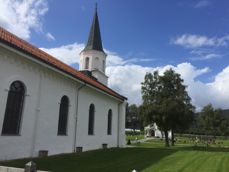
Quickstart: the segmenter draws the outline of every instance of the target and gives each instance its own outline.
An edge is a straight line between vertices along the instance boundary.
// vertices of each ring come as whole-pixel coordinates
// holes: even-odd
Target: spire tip
[[[95,6],[95,11],[97,12],[98,7],[98,3],[96,1]]]

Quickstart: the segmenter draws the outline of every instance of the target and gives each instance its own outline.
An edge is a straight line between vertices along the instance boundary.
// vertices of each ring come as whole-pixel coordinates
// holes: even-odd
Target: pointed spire
[[[95,4],[95,12],[97,12],[98,6],[97,1]]]
[[[101,37],[99,23],[97,11],[97,2],[95,5],[95,13],[91,27],[89,36],[87,44],[85,48],[83,49],[86,50],[96,50],[104,52],[103,49]]]

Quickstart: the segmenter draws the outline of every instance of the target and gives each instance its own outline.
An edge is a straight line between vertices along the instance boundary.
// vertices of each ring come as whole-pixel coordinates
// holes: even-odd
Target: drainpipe
[[[119,103],[118,104],[118,109],[117,107],[118,112],[117,121],[117,147],[119,147],[119,138],[120,132],[119,127],[120,127],[119,123],[120,113],[120,109],[119,111],[120,107],[119,107],[123,102]]]
[[[75,94],[76,108],[75,122],[74,135],[73,151],[74,152],[75,152],[76,144],[77,130],[77,123],[78,113],[79,99],[79,93],[82,88],[86,86],[86,83],[84,83],[79,87],[77,89],[77,93]]]
[[[39,115],[40,111],[41,97],[42,81],[42,75],[40,72],[39,79],[37,94],[37,99],[35,112],[35,116],[33,129],[32,142],[30,156],[33,157],[35,152],[36,141],[37,137],[37,128]]]

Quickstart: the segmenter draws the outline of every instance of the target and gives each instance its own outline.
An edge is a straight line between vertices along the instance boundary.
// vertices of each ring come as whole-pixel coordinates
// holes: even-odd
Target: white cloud
[[[31,35],[31,31],[33,30],[38,31],[42,31],[42,27],[41,18],[48,10],[48,5],[46,0],[0,0],[0,26],[3,27],[13,33],[24,39],[29,39]]]
[[[228,66],[221,71],[221,72],[216,75],[214,80],[213,82],[208,84],[208,85],[214,93],[215,97],[214,96],[213,103],[217,106],[221,106],[225,108],[228,108],[229,100],[229,70],[229,66]]]
[[[55,37],[50,33],[48,33],[50,32],[46,33],[46,37],[48,41],[55,41]]]
[[[39,48],[42,50],[57,58],[65,63],[70,65],[71,64],[79,63],[79,54],[82,50],[84,48],[84,44],[72,43],[74,44],[64,45],[59,47],[53,48],[48,48],[50,49],[44,48]]]
[[[200,68],[195,67],[190,63],[181,63],[175,66],[173,65],[168,65],[154,68],[141,66],[130,62],[130,63],[116,53],[108,51],[106,51],[108,55],[107,60],[107,65],[106,72],[109,77],[109,87],[115,90],[129,99],[129,103],[141,104],[141,82],[143,82],[146,72],[152,72],[158,69],[161,75],[166,69],[172,68],[178,73],[179,73],[184,80],[184,84],[188,86],[187,89],[189,94],[192,99],[193,104],[199,109],[209,103],[213,103],[217,107],[225,108],[229,108],[229,66],[217,74],[212,82],[208,83],[201,82],[198,78],[211,71],[208,67]],[[79,63],[79,52],[83,49],[84,45],[75,43],[51,49],[47,49],[41,48],[45,51],[51,54],[69,65]],[[128,61],[136,61],[130,59]]]
[[[46,49],[48,48],[39,48],[44,51],[45,51],[50,54],[59,59],[67,64],[70,64],[79,63],[79,54],[83,49],[85,46],[84,44],[72,43],[74,44],[70,44],[58,47],[52,48]],[[126,60],[119,56],[117,53],[109,51],[110,50],[105,50],[105,51],[108,55],[106,65],[107,67],[112,66],[117,66],[130,64],[134,64],[140,62],[146,62],[153,61],[156,59],[146,58],[131,58]]]
[[[109,51],[110,50],[105,50],[105,51],[108,55],[107,62],[107,66],[115,66],[122,65],[135,64],[139,62],[147,62],[154,61],[157,59],[151,58],[130,58],[125,60],[124,58],[120,57],[117,53]]]
[[[226,46],[228,43],[229,39],[229,35],[227,35],[223,37],[218,38],[216,37],[209,38],[209,37],[201,35],[188,34],[184,34],[180,36],[179,36],[174,39],[171,40],[171,43],[182,46],[186,48],[194,48],[209,47],[213,47]]]
[[[205,54],[194,57],[191,57],[190,59],[195,61],[200,60],[208,60],[213,59],[220,58],[223,56],[221,54],[211,53],[209,54]]]
[[[197,77],[207,73],[211,70],[207,67],[200,69],[197,68],[190,63],[181,63],[176,66],[172,66],[173,69],[180,74],[181,74],[181,75],[185,82],[185,84],[189,85],[190,84],[193,82],[195,82],[195,80]]]
[[[201,0],[195,4],[194,7],[195,8],[203,8],[209,6],[211,4],[210,1],[206,0]]]
[[[148,72],[152,71],[152,68],[143,67],[138,65],[128,65],[120,66],[122,65],[118,66],[113,66],[107,67],[106,72],[109,77],[109,81],[108,83],[110,87],[127,97],[130,103],[134,103],[139,104],[141,101],[141,94],[140,92],[141,88],[141,84],[140,84],[144,79],[146,72]]]

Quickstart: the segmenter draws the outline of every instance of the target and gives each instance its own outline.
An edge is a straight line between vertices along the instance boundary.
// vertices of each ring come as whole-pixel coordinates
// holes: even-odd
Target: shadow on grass
[[[79,155],[73,154],[65,154],[56,156],[52,156],[43,158],[25,159],[16,160],[5,162],[0,162],[0,165],[12,166],[17,167],[24,167],[24,164],[32,160],[37,163],[40,170],[48,170],[56,172],[93,172],[97,171],[102,172],[130,172],[134,169],[140,171],[156,163],[165,157],[170,155],[176,152],[176,149],[152,148],[128,148],[120,149],[117,148],[113,149],[101,150],[85,152]]]
[[[229,152],[229,148],[219,147],[214,147],[198,146],[183,146],[185,147],[174,148],[177,149],[187,151],[198,151],[213,152]]]

